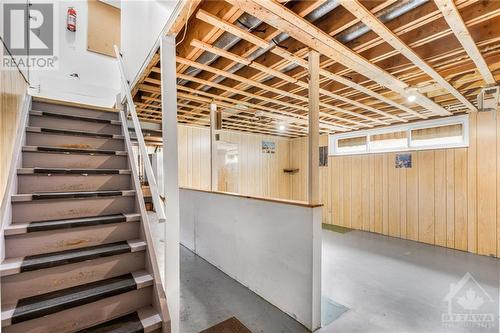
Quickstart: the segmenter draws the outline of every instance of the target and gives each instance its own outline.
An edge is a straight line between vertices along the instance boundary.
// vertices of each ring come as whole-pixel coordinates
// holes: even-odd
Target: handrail
[[[163,202],[159,194],[158,187],[153,171],[150,160],[149,160],[143,135],[142,131],[133,100],[130,87],[126,77],[122,60],[122,56],[117,46],[114,44],[114,49],[116,56],[121,79],[121,86],[125,93],[126,101],[128,107],[127,109],[130,114],[135,132],[137,137],[137,141],[139,146],[139,152],[143,158],[144,166],[152,197],[154,207],[160,223],[164,223],[166,219]],[[129,130],[125,128],[124,130]]]

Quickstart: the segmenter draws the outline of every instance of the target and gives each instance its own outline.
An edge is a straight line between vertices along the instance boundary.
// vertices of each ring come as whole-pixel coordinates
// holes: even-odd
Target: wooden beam
[[[484,80],[489,85],[494,85],[496,82],[488,66],[479,50],[462,18],[453,0],[435,0],[436,5],[442,13],[444,18],[469,56],[476,65]]]
[[[192,13],[194,13],[199,4],[200,4],[201,0],[183,0],[182,6],[176,19],[170,28],[167,34],[177,35],[186,25]]]
[[[179,57],[177,57],[177,62],[184,64],[235,80],[245,83],[251,86],[257,87],[265,91],[269,91],[279,95],[293,98],[303,102],[309,101],[306,97],[283,90],[275,88],[253,80],[205,65]],[[320,106],[324,108],[343,113],[369,121],[377,124],[388,125],[388,122],[384,121],[347,110],[325,103],[320,103]],[[323,95],[345,101],[362,108],[368,109],[378,114],[379,110],[366,106],[358,102],[347,99],[323,89],[320,89]],[[405,120],[399,117],[398,116],[396,120]],[[384,112],[382,112],[384,116],[388,115]],[[360,123],[363,126],[370,127],[361,123]]]
[[[307,89],[308,87],[307,83],[292,77],[286,74],[239,56],[232,53],[196,40],[194,40],[193,44],[219,56],[227,58],[258,70],[269,75],[297,85],[302,88]],[[397,121],[407,122],[405,119],[363,104],[328,91],[324,89],[320,89],[321,94],[340,100],[355,106]],[[328,108],[337,112],[349,113],[351,115],[363,118],[366,120],[378,122],[380,124],[388,125],[388,122],[378,119],[378,120],[347,110],[325,103],[320,103],[321,108]],[[358,123],[358,125],[366,127],[371,127],[365,124]],[[251,83],[249,86],[253,86]]]
[[[423,119],[428,118],[408,107],[394,101],[365,87],[346,78],[342,76],[335,74],[324,69],[320,69],[320,75],[354,89],[365,94],[375,98],[385,103],[395,107],[407,113]],[[304,68],[308,68],[308,62],[300,57],[297,56],[290,52],[279,47],[276,47],[271,50],[272,53],[279,55],[284,58]]]
[[[292,60],[294,56],[286,51],[279,53],[280,47],[274,47],[266,41],[236,26],[213,15],[202,14],[199,18],[206,22],[235,35],[262,48],[271,48],[271,52],[283,57],[288,61],[296,63],[296,59]],[[357,107],[370,111],[398,121],[406,122],[405,119],[393,115],[376,109],[363,104],[325,90],[321,88],[320,93],[328,96],[356,106]],[[237,56],[229,52],[212,46],[203,45],[202,42],[195,42],[197,45],[202,46],[208,51],[224,57],[234,55],[232,59],[234,61],[245,59],[245,58]],[[268,68],[259,67],[255,68],[274,76],[275,76],[285,79],[289,82],[298,84],[307,90],[307,84],[288,76],[288,78],[284,78],[281,73]],[[252,63],[240,62],[251,67]],[[383,122],[378,124],[383,124],[388,125],[388,122]],[[304,60],[306,69],[307,67],[307,61]]]
[[[231,24],[231,23],[221,20],[217,17],[201,9],[196,14],[197,18],[218,28],[228,31],[232,34],[242,39],[248,40],[250,42],[262,48],[268,48],[269,44],[264,40],[260,38],[249,33],[243,29]]]
[[[235,104],[226,104],[227,107],[235,108],[239,105],[244,105],[250,109],[246,110],[250,113],[255,112],[255,109],[261,110],[264,116],[289,122],[306,125],[307,123],[307,118],[303,116],[291,113],[285,113],[282,111],[277,112],[276,110],[259,106],[246,102],[226,97],[192,89],[188,87],[178,85],[177,89],[188,92],[187,94],[185,93],[178,92],[178,97],[195,100],[199,102],[211,103],[214,100],[225,101]],[[356,128],[338,124],[324,120],[323,119],[320,123],[320,127],[333,132],[345,132]],[[223,105],[219,102],[216,102],[220,105]],[[201,95],[203,96],[196,96]],[[206,96],[208,97],[201,97]]]
[[[412,49],[407,45],[393,32],[389,29],[372,13],[357,0],[340,0],[340,3],[353,14],[357,17],[366,25],[381,37],[397,51],[402,54],[424,72],[431,77],[466,106],[471,111],[477,111],[476,107],[470,102],[456,89],[433,68]]]
[[[306,45],[318,51],[322,54],[336,61],[402,96],[406,96],[408,85],[384,70],[371,63],[307,21],[295,14],[285,7],[278,4],[272,1],[258,0],[250,0],[246,1],[238,0],[226,0],[226,1],[256,17],[272,25]],[[424,95],[417,92],[417,103],[437,115],[449,115],[452,114]]]
[[[309,107],[308,121],[309,123],[308,130],[308,200],[310,205],[319,204],[319,54],[316,50],[311,50],[308,57],[309,67],[309,85],[308,94],[309,102],[308,109]]]
[[[276,99],[265,97],[258,95],[250,93],[233,88],[194,77],[182,74],[177,74],[177,78],[199,83],[205,85],[219,89],[231,92],[237,95],[242,95],[248,97],[252,99],[256,99],[270,103],[274,104],[281,105],[287,108],[295,109],[307,112],[309,110],[305,107],[290,103],[281,101]],[[322,116],[326,116],[338,118],[338,120],[349,122],[362,127],[372,127],[372,126],[356,121],[345,119],[331,115],[321,113]]]

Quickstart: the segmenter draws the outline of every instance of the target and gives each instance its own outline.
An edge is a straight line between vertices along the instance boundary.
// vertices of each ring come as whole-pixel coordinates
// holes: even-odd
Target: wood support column
[[[308,130],[308,198],[309,204],[319,204],[319,54],[316,50],[311,50],[308,56],[309,69],[308,109],[309,107],[308,122],[309,123]]]
[[[164,191],[166,200],[165,210],[166,220],[164,234],[165,245],[164,276],[163,276],[167,302],[171,319],[171,333],[179,333],[180,289],[180,255],[179,250],[180,230],[179,194],[178,173],[178,144],[177,111],[176,68],[176,49],[175,36],[161,36],[160,50],[161,54],[161,82],[162,116],[163,160],[163,171]]]

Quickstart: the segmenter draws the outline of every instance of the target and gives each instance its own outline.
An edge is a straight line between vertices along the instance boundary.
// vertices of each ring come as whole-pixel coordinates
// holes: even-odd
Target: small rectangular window
[[[343,139],[339,139],[337,143],[337,150],[340,152],[365,152],[367,149],[367,139],[366,135],[361,137],[355,137]]]
[[[329,155],[341,155],[414,150],[433,149],[437,149],[459,147],[467,147],[469,143],[468,126],[468,115],[463,115],[416,122],[406,124],[353,132],[330,135],[329,140]]]
[[[375,151],[381,151],[395,149],[404,149],[408,147],[408,135],[406,131],[398,131],[396,132],[391,132],[379,134],[375,134],[370,136],[370,150]]]
[[[412,138],[411,143],[413,147],[435,146],[439,145],[454,144],[458,144],[462,142],[464,134],[463,131],[463,124],[455,124],[451,125],[441,126],[436,127],[415,129],[411,133]]]

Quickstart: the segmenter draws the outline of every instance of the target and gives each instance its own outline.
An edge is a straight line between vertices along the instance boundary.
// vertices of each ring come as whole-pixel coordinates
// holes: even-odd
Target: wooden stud
[[[316,50],[311,50],[308,57],[309,67],[309,107],[308,148],[308,162],[308,196],[309,204],[315,204],[319,203],[319,122],[319,54]]]

